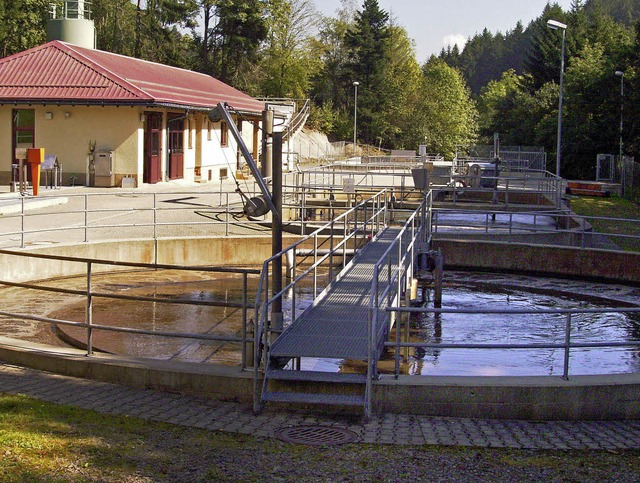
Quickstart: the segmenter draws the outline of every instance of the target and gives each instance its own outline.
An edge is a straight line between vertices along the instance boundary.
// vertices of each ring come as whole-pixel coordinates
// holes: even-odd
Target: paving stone
[[[250,408],[234,403],[207,400],[95,381],[71,378],[0,363],[0,390],[6,393],[21,394],[40,399],[94,410],[103,414],[126,415],[215,431],[237,432],[263,438],[273,437],[276,430],[288,426],[321,424],[350,430],[358,434],[360,442],[402,445],[418,445],[473,446],[560,450],[573,449],[640,449],[640,421],[555,422],[536,422],[508,420],[476,420],[464,418],[437,418],[398,414],[377,415],[368,422],[354,422],[339,415],[326,416],[301,410],[293,411],[268,409],[255,416]]]

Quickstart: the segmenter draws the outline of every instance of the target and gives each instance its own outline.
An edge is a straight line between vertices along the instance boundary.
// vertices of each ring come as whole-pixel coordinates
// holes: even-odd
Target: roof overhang
[[[216,107],[197,106],[173,103],[155,102],[125,101],[116,100],[112,101],[106,100],[76,100],[54,99],[34,99],[30,98],[24,99],[14,99],[0,98],[0,105],[12,105],[16,106],[20,105],[35,106],[73,106],[96,107],[141,107],[147,109],[170,109],[194,112],[200,112],[205,114]],[[260,112],[232,108],[233,113],[258,119],[261,119],[262,113]]]

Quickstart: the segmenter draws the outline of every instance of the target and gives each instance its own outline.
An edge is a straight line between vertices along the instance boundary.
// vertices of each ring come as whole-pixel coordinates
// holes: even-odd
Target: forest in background
[[[640,149],[638,73],[640,69],[640,0],[575,0],[569,12],[550,1],[537,18],[525,26],[520,22],[507,32],[491,32],[486,29],[469,38],[463,49],[449,47],[420,65],[416,59],[414,43],[398,18],[391,17],[375,0],[344,0],[335,17],[319,15],[312,0],[91,0],[99,49],[202,72],[213,76],[256,97],[312,98],[313,107],[309,125],[338,140],[353,139],[354,81],[358,82],[358,142],[394,149],[414,149],[425,143],[430,151],[451,158],[459,147],[474,144],[489,144],[497,132],[503,145],[543,146],[549,154],[549,170],[554,170],[560,75],[561,32],[547,28],[549,18],[567,24],[562,147],[562,176],[568,178],[594,179],[597,153],[619,153],[621,112],[624,118],[624,154],[634,156]],[[0,0],[0,58],[43,43],[50,0]],[[624,81],[624,99],[620,93]]]

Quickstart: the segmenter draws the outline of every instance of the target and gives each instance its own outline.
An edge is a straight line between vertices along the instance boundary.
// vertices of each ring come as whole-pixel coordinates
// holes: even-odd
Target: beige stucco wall
[[[200,135],[202,156],[200,166],[201,173],[200,178],[200,182],[216,182],[220,180],[220,170],[226,168],[228,177],[235,175],[237,164],[237,143],[229,131],[228,136],[228,145],[224,147],[220,145],[221,135],[221,123],[208,123],[205,119],[203,114],[202,129]]]
[[[35,110],[35,147],[45,148],[45,154],[55,154],[62,166],[63,174],[63,184],[70,184],[71,175],[76,177],[75,183],[83,185],[87,183],[89,157],[89,143],[95,141],[96,151],[114,151],[115,173],[138,175],[139,171],[138,160],[142,158],[141,146],[139,139],[142,135],[143,124],[140,120],[140,109],[127,107],[70,106],[0,106],[0,144],[1,148],[0,169],[3,174],[2,183],[9,183],[12,156],[11,147],[12,120],[11,115],[13,109],[27,109],[31,108]]]
[[[9,184],[11,177],[11,165],[13,157],[11,150],[12,118],[12,109],[35,109],[35,147],[45,148],[45,154],[55,154],[62,165],[64,185],[69,185],[74,175],[76,185],[89,185],[89,144],[95,142],[95,152],[114,151],[115,186],[120,186],[123,177],[135,177],[137,187],[142,183],[144,163],[144,112],[163,112],[161,143],[162,148],[161,163],[162,180],[167,182],[169,156],[167,136],[167,111],[134,107],[66,106],[0,106],[0,183]],[[228,178],[235,175],[238,162],[236,141],[229,131],[227,147],[220,146],[221,123],[209,123],[204,112],[189,113],[184,123],[184,164],[183,179],[188,182],[219,182],[221,171],[226,169]],[[253,153],[253,123],[243,122],[242,135],[249,150]],[[196,176],[196,166],[200,169],[200,177]],[[45,114],[50,112],[50,120]]]

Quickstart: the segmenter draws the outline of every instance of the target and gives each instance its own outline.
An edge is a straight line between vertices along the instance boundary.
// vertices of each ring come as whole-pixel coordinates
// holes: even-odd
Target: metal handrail
[[[412,158],[406,158],[411,160],[405,163],[366,163],[344,164],[334,163],[302,170],[299,174],[301,188],[308,187],[331,189],[340,189],[343,177],[356,178],[356,184],[360,189],[367,188],[381,188],[389,186],[388,180],[385,184],[375,182],[376,178],[382,177],[387,178],[392,177],[391,184],[395,190],[406,191],[415,191],[413,179],[410,169],[414,167],[421,167],[422,163]],[[472,193],[483,194],[495,192],[494,182],[498,181],[498,194],[505,199],[495,204],[509,206],[509,193],[538,193],[539,200],[537,204],[542,204],[542,200],[553,203],[558,210],[561,206],[563,180],[548,172],[529,171],[520,176],[504,176],[496,177],[485,176],[479,177],[493,187],[475,187],[463,185],[462,181],[470,177],[452,173],[446,177],[447,181],[439,185],[432,185],[432,189],[438,189],[449,193],[454,204],[464,200],[465,195]]]
[[[376,233],[387,225],[387,190],[382,190],[373,196],[358,203],[350,209],[271,257],[264,262],[256,295],[255,310],[254,351],[254,410],[259,410],[260,403],[259,382],[261,361],[267,361],[271,341],[269,326],[269,309],[277,299],[289,292],[293,293],[292,309],[289,322],[296,320],[295,297],[296,285],[308,275],[313,274],[314,304],[324,295],[331,284],[341,274],[332,269],[334,258],[341,258],[343,267],[345,265],[349,246],[353,247],[352,253],[356,253],[357,249],[374,237]],[[269,281],[272,271],[271,267],[274,261],[289,256],[291,265],[290,282],[277,293],[269,294]],[[313,242],[314,250],[313,261],[308,268],[301,273],[297,274],[297,249],[309,241]],[[327,286],[318,294],[317,276],[319,267],[328,260],[329,280]],[[318,255],[318,248],[322,246],[319,239],[325,236],[329,238],[323,242],[329,245],[328,251],[323,255]],[[365,211],[364,216],[358,217],[359,211]],[[369,214],[369,205],[372,209]]]
[[[256,269],[221,267],[189,266],[116,261],[35,253],[0,250],[0,254],[25,258],[34,258],[86,264],[86,290],[46,286],[39,283],[15,282],[0,280],[0,285],[23,288],[45,292],[84,296],[87,302],[86,318],[84,322],[80,322],[6,311],[0,311],[0,316],[17,318],[39,322],[78,327],[86,329],[86,351],[88,356],[93,353],[92,342],[93,330],[100,330],[143,335],[149,335],[172,338],[182,338],[226,342],[238,342],[243,345],[241,365],[243,369],[247,367],[246,348],[254,339],[248,336],[248,311],[255,307],[248,303],[246,294],[248,275],[259,275],[260,271]],[[164,269],[169,270],[235,274],[242,275],[243,285],[243,302],[193,301],[195,300],[157,297],[135,296],[104,292],[93,292],[92,287],[92,269],[94,265],[118,266],[138,269],[157,270]],[[242,309],[242,337],[210,334],[182,332],[160,331],[93,324],[93,301],[96,297],[100,298],[172,304],[237,308]]]
[[[397,334],[394,342],[385,342],[385,346],[395,349],[395,368],[394,377],[399,378],[399,367],[400,349],[405,348],[473,349],[503,349],[507,350],[524,349],[564,349],[563,379],[569,380],[569,372],[570,350],[577,348],[640,347],[640,341],[576,342],[571,342],[572,316],[580,314],[636,313],[640,313],[640,307],[624,307],[600,309],[596,308],[587,309],[583,308],[567,309],[504,309],[500,310],[480,309],[456,309],[394,306],[385,308],[388,313],[404,313],[413,314],[417,313],[444,314],[450,313],[459,314],[476,314],[495,315],[504,314],[513,315],[517,314],[524,315],[565,315],[565,330],[563,343],[513,343],[507,344],[485,343],[439,343],[417,342],[400,342],[399,333],[400,329],[399,325],[396,326]]]
[[[384,335],[387,313],[382,311],[384,315],[381,320],[381,308],[393,305],[393,298],[397,299],[404,291],[408,284],[406,278],[412,274],[417,251],[429,245],[431,239],[430,226],[431,228],[430,215],[434,193],[430,191],[426,196],[419,209],[411,215],[396,237],[375,265],[373,273],[369,305],[367,377],[365,391],[365,417],[370,418],[372,411],[372,382],[377,376],[377,363],[380,354],[377,349],[380,337]],[[380,280],[380,273],[386,274],[387,278],[381,285]]]
[[[88,242],[92,240],[91,233],[97,230],[117,228],[147,229],[151,239],[156,240],[164,237],[160,229],[174,227],[219,227],[226,237],[232,232],[231,226],[240,223],[244,226],[264,226],[264,220],[247,220],[237,221],[234,217],[242,216],[242,207],[239,195],[234,192],[207,193],[182,192],[170,194],[172,198],[183,196],[196,196],[208,197],[212,203],[199,206],[185,206],[177,204],[166,207],[160,206],[163,200],[155,193],[121,193],[115,194],[92,193],[60,195],[60,198],[78,200],[70,209],[57,210],[50,208],[45,212],[40,211],[32,213],[25,208],[25,198],[20,198],[20,211],[3,215],[3,220],[19,219],[19,226],[17,230],[0,232],[0,239],[19,238],[19,248],[25,248],[28,236],[47,233],[64,233],[66,237],[71,232],[81,232],[81,236],[76,236],[76,241]],[[128,207],[93,208],[90,200],[95,199],[103,199],[107,197],[123,198],[130,196],[143,200],[142,206]],[[59,220],[54,226],[27,226],[27,220],[35,220],[28,225],[34,225],[43,217],[49,217],[53,214],[70,215],[72,220],[63,225]],[[163,219],[163,214],[193,213],[197,216],[202,214],[209,216],[205,221],[181,219],[177,221]],[[294,212],[302,207],[297,202],[289,203],[283,202],[283,209]],[[296,195],[295,187],[285,186],[286,195],[295,201],[300,197]],[[136,220],[113,222],[114,218],[135,214]],[[331,209],[337,213],[345,208],[335,204]],[[104,216],[103,220],[92,221],[92,215]],[[245,193],[250,197],[257,191],[249,191]],[[220,197],[220,205],[213,201]],[[117,235],[118,231],[112,230],[111,235]],[[223,194],[227,202],[223,204]],[[122,229],[119,233],[128,233]],[[234,203],[238,204],[234,211]]]
[[[574,243],[569,245],[584,249],[591,248],[587,239],[601,236],[610,239],[637,240],[640,248],[640,220],[620,218],[611,218],[577,215],[567,210],[548,210],[515,212],[498,210],[466,210],[435,208],[433,212],[433,233],[438,235],[440,239],[446,238],[449,234],[458,236],[462,233],[475,234],[468,229],[479,228],[483,234],[491,234],[506,237],[506,243],[514,242],[514,237],[520,234],[543,234],[570,235],[578,240]],[[611,233],[596,231],[591,222],[603,220],[620,224],[629,224],[637,228],[638,235],[618,233]],[[465,225],[443,222],[441,215],[471,215],[480,216],[484,221],[465,220]],[[514,218],[523,216],[533,217],[533,226],[514,226]],[[554,226],[551,227],[536,223],[538,218],[550,218],[555,220]],[[553,243],[546,237],[542,243],[547,244]],[[618,246],[617,251],[629,251]],[[452,230],[443,232],[442,228],[451,228]],[[532,239],[528,239],[527,243],[537,243]],[[503,220],[496,224],[498,218]],[[617,249],[612,246],[606,249]]]

